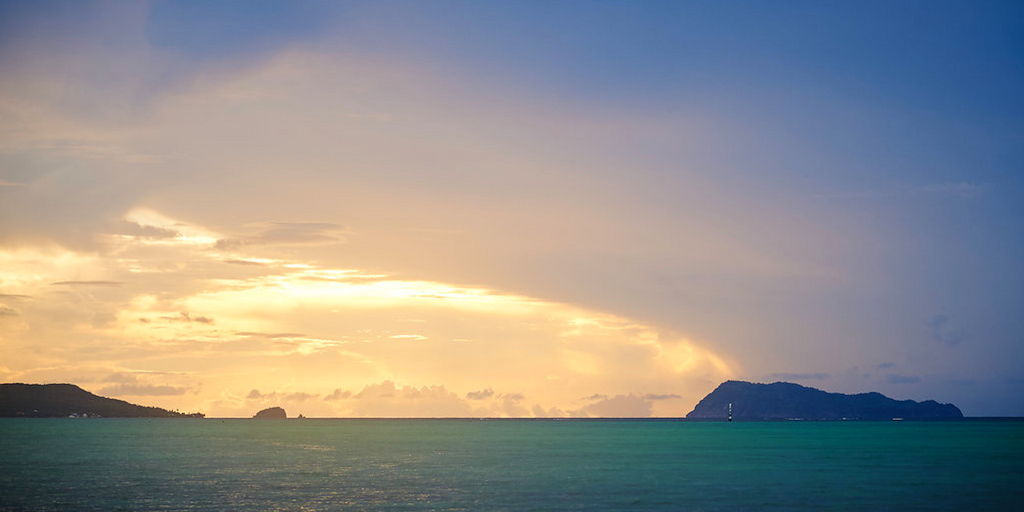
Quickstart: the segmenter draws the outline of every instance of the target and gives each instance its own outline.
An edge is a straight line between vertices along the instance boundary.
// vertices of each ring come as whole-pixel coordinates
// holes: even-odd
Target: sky
[[[665,2],[649,1],[119,2],[0,1],[0,382],[70,383],[105,396],[217,417],[247,416],[279,404],[292,416],[627,417],[682,416],[723,380],[788,381],[846,394],[878,391],[894,398],[954,402],[969,416],[1024,415],[1024,5],[1019,2]]]

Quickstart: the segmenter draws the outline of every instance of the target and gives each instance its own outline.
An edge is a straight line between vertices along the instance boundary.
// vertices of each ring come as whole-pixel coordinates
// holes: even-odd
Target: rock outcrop
[[[260,411],[252,417],[255,419],[286,419],[287,417],[286,412],[283,408],[279,407],[272,407]]]

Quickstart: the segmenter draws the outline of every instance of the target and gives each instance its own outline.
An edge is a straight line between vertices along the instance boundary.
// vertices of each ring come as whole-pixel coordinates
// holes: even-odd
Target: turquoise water
[[[887,422],[756,422],[453,420],[282,420],[278,421],[159,419],[0,419],[0,510],[688,510],[693,511],[760,510],[1024,510],[1024,421]]]

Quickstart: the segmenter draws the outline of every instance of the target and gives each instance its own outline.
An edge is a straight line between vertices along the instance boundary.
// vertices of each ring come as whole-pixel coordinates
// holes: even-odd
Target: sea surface
[[[867,511],[1024,510],[1024,421],[974,420],[935,422],[696,422],[665,420],[558,421],[554,420],[445,420],[39,419],[0,419],[0,510],[506,510]]]

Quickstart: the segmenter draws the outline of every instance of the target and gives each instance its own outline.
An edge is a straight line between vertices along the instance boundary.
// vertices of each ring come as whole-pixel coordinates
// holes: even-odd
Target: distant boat
[[[902,421],[905,419],[901,417],[894,417],[893,419],[892,417],[892,421]]]

